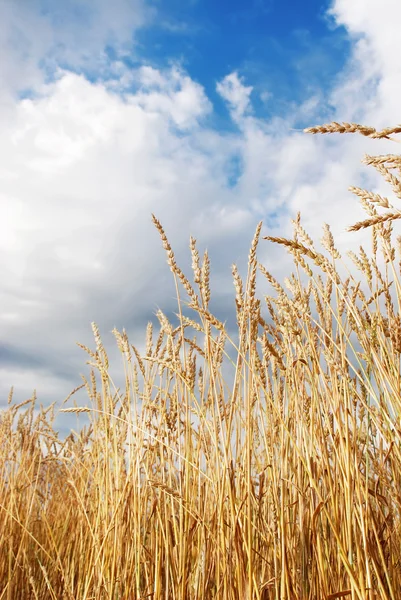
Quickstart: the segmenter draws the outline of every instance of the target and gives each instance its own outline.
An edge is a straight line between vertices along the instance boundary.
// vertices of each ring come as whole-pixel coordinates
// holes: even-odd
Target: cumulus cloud
[[[160,305],[168,314],[175,310],[175,291],[150,214],[154,212],[166,228],[181,266],[190,272],[189,234],[199,239],[201,253],[207,246],[212,260],[212,299],[214,310],[227,319],[227,296],[231,289],[230,265],[234,261],[245,269],[248,247],[258,220],[265,221],[264,234],[290,234],[290,221],[300,209],[306,229],[318,240],[323,222],[332,224],[338,246],[343,250],[366,240],[366,235],[347,234],[344,227],[362,218],[357,201],[347,191],[348,185],[370,184],[379,192],[383,184],[359,162],[364,153],[392,151],[391,141],[377,142],[356,136],[310,137],[294,130],[299,119],[309,118],[311,125],[326,119],[329,111],[315,98],[267,121],[259,118],[252,109],[251,87],[234,71],[216,85],[237,127],[236,132],[221,132],[211,127],[208,117],[213,108],[201,85],[177,66],[166,70],[145,66],[129,71],[120,60],[107,67],[113,78],[91,80],[62,63],[49,80],[41,65],[58,38],[67,47],[71,35],[83,36],[86,29],[93,32],[88,43],[101,52],[110,37],[121,30],[120,47],[131,42],[132,30],[144,20],[140,3],[119,1],[128,26],[112,21],[106,1],[93,4],[74,1],[75,15],[61,33],[53,15],[38,10],[38,3],[5,3],[8,22],[16,25],[5,33],[4,20],[0,26],[0,45],[14,48],[14,54],[0,54],[8,95],[0,111],[2,134],[0,141],[0,251],[5,259],[0,262],[1,395],[4,402],[13,383],[18,397],[32,385],[43,402],[63,399],[78,382],[85,358],[75,344],[77,340],[92,346],[91,321],[97,321],[112,356],[112,366],[118,360],[110,330],[125,327],[133,342],[142,346],[145,325]],[[380,126],[399,122],[395,90],[400,74],[401,41],[394,34],[391,49],[383,38],[382,8],[375,3],[335,1],[331,15],[354,36],[354,49],[345,71],[329,93],[321,93],[331,106],[330,118],[356,120]],[[288,260],[280,248],[261,242],[258,258],[278,276],[287,275]],[[23,78],[36,94],[16,99],[14,90],[21,89]],[[387,0],[386,14],[397,14],[399,2]],[[83,32],[71,25],[79,13]],[[26,68],[14,74],[15,64]],[[89,30],[85,19],[94,19]]]
[[[212,106],[201,86],[195,82],[179,68],[174,67],[163,75],[159,70],[145,65],[138,70],[138,79],[142,89],[131,98],[132,102],[140,106],[148,113],[164,115],[172,119],[177,127],[184,128],[190,127],[197,123],[200,118],[211,112]]]
[[[72,72],[62,72],[57,80],[42,86],[41,95],[17,102],[0,143],[0,242],[2,255],[8,257],[0,266],[2,311],[1,332],[4,342],[2,360],[8,364],[10,378],[3,378],[3,399],[12,382],[17,370],[24,381],[27,365],[37,369],[39,392],[47,388],[46,380],[56,374],[76,385],[83,356],[75,346],[77,340],[91,344],[90,322],[95,319],[106,333],[116,326],[140,333],[159,305],[174,307],[174,287],[165,266],[165,257],[150,218],[152,211],[160,218],[171,236],[179,256],[187,245],[190,232],[207,241],[218,234],[221,240],[239,230],[250,217],[249,211],[231,205],[224,175],[224,166],[232,151],[214,131],[200,130],[199,121],[211,108],[202,88],[178,70],[159,72],[143,69],[134,75],[141,85],[136,93],[121,95]],[[222,226],[207,233],[211,219]],[[60,380],[60,396],[68,391]],[[43,370],[48,368],[48,377],[43,380]]]
[[[245,114],[250,107],[250,97],[253,87],[244,85],[243,80],[239,77],[237,72],[233,72],[225,77],[222,81],[217,83],[217,91],[227,102],[230,108],[230,111],[233,119],[238,122]]]
[[[354,41],[354,51],[348,66],[343,75],[341,85],[336,90],[333,98],[338,108],[352,116],[356,114],[373,122],[379,127],[387,126],[389,118],[399,122],[399,84],[401,72],[401,42],[399,32],[399,24],[401,17],[401,4],[396,0],[385,0],[379,4],[371,0],[357,0],[351,3],[344,0],[337,0],[333,4],[330,13],[337,24],[345,27]]]
[[[116,53],[121,55],[134,51],[136,31],[151,20],[155,12],[142,0],[115,0],[111,3],[106,0],[65,0],[55,3],[49,0],[3,0],[0,4],[0,66],[1,76],[0,93],[6,94],[30,91],[41,85],[44,77],[51,75],[61,66],[77,69],[100,70],[107,67],[108,60],[105,51],[107,47],[112,47]]]

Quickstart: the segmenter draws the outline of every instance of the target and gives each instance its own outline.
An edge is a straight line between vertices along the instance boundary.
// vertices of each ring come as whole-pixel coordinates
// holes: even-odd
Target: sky
[[[94,346],[90,322],[97,323],[116,370],[121,363],[111,330],[125,328],[132,343],[143,349],[147,321],[154,321],[158,307],[171,317],[177,308],[174,285],[160,240],[151,220],[152,212],[162,222],[180,265],[190,275],[189,237],[196,237],[201,254],[207,248],[211,261],[212,308],[223,321],[234,315],[234,293],[230,268],[234,261],[245,275],[248,250],[258,221],[263,220],[262,235],[291,235],[291,221],[300,210],[304,226],[317,242],[321,237],[323,223],[329,223],[341,252],[369,243],[369,234],[346,232],[346,227],[364,218],[357,199],[347,191],[351,184],[387,194],[389,190],[361,160],[364,154],[398,152],[393,143],[354,136],[312,136],[302,133],[303,128],[335,120],[357,122],[379,128],[398,124],[401,74],[400,0],[344,0],[299,2],[295,0],[235,0],[231,2],[206,0],[0,0],[0,406],[5,406],[11,385],[17,402],[27,399],[35,388],[40,403],[61,402],[81,381],[80,373],[88,375],[87,358],[76,342]],[[285,251],[261,240],[257,257],[280,281],[289,274]]]

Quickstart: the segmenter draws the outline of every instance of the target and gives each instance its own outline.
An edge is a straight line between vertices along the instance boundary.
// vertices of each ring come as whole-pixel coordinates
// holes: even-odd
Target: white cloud
[[[250,96],[253,88],[250,86],[245,86],[241,77],[239,77],[237,72],[233,72],[225,77],[221,82],[218,82],[216,87],[218,92],[228,103],[232,117],[235,121],[239,121],[246,113],[250,106]]]
[[[345,233],[345,227],[364,217],[356,199],[347,192],[348,185],[360,185],[362,175],[371,179],[372,186],[384,187],[360,162],[364,153],[393,151],[391,142],[378,142],[355,136],[312,137],[292,131],[300,117],[317,124],[322,100],[314,98],[289,113],[264,122],[252,113],[251,90],[235,71],[226,77],[217,86],[239,128],[236,133],[224,133],[211,129],[206,118],[213,108],[202,87],[176,66],[164,72],[147,66],[131,72],[120,62],[107,66],[114,79],[96,83],[65,68],[48,84],[38,65],[41,57],[47,56],[60,32],[49,15],[38,16],[37,5],[20,2],[17,9],[5,2],[8,23],[17,22],[25,38],[5,39],[4,20],[0,26],[0,44],[11,44],[15,54],[1,54],[9,95],[0,112],[2,135],[0,139],[0,253],[7,259],[0,262],[0,317],[2,386],[25,390],[33,384],[41,400],[63,399],[79,380],[86,359],[74,341],[93,345],[89,322],[97,321],[110,349],[115,347],[110,329],[125,327],[135,344],[142,345],[145,324],[158,307],[175,310],[175,292],[158,236],[150,221],[152,211],[162,221],[182,267],[191,270],[187,247],[190,233],[199,239],[201,252],[208,245],[212,260],[212,289],[217,308],[225,311],[226,292],[231,290],[230,264],[235,261],[245,266],[249,244],[259,219],[265,220],[265,233],[288,235],[291,219],[301,209],[305,226],[317,241],[324,221],[332,224],[338,246],[345,250],[368,236]],[[399,123],[398,91],[400,70],[401,40],[391,32],[392,48],[387,45],[383,9],[374,2],[345,3],[339,0],[333,6],[334,17],[355,36],[354,51],[343,77],[329,94],[336,120],[360,118],[365,124],[384,125]],[[121,27],[109,17],[107,2],[100,2],[93,35],[87,44],[101,53],[104,43]],[[259,257],[278,277],[289,264],[282,250],[261,241]],[[140,3],[120,2],[129,26],[122,28],[121,47],[130,41],[130,30],[141,22]],[[35,97],[15,100],[12,95],[26,77],[27,86],[35,86]],[[398,2],[387,2],[388,14],[398,15]],[[74,28],[70,22],[60,39],[68,40]],[[234,169],[235,183],[228,181]],[[95,19],[92,4],[89,18]],[[15,73],[16,64],[25,68]]]
[[[141,330],[164,300],[171,306],[174,289],[165,264],[165,257],[150,217],[155,212],[166,227],[178,252],[187,242],[190,231],[207,242],[209,236],[204,234],[210,223],[196,222],[200,215],[216,210],[215,219],[222,217],[230,224],[230,211],[237,212],[236,207],[230,205],[222,167],[232,151],[216,133],[199,130],[198,120],[211,109],[202,88],[185,75],[174,70],[162,73],[142,71],[135,75],[143,84],[137,94],[118,95],[101,84],[90,83],[84,76],[64,71],[55,82],[42,86],[41,96],[17,102],[0,142],[0,252],[8,258],[0,266],[2,311],[0,318],[3,360],[11,356],[13,365],[24,357],[24,365],[38,361],[38,390],[40,394],[43,368],[53,373],[65,369],[65,376],[79,373],[84,358],[75,345],[77,339],[91,344],[90,321],[95,320],[109,332],[114,326]],[[60,380],[61,397],[68,392]]]
[[[141,85],[141,90],[132,98],[132,102],[140,106],[148,113],[161,114],[170,117],[179,128],[188,128],[197,123],[198,119],[208,114],[213,107],[205,94],[203,88],[175,66],[165,74],[149,66],[139,68],[138,79]]]
[[[401,17],[401,4],[396,0],[384,0],[378,3],[373,0],[356,0],[352,2],[345,0],[335,0],[330,12],[337,24],[345,26],[354,41],[353,56],[343,76],[343,80],[333,97],[338,109],[350,116],[354,114],[373,121],[379,127],[388,126],[390,119],[395,119],[395,123],[399,123],[399,103],[401,67],[401,39],[399,33],[399,25]]]
[[[51,75],[60,65],[76,69],[84,68],[97,71],[108,66],[105,54],[105,46],[112,46],[117,53],[122,54],[133,51],[136,30],[151,20],[155,12],[142,0],[65,0],[55,3],[50,0],[3,0],[0,4],[0,70],[2,74],[0,88],[1,95],[35,89],[42,84],[44,70]]]

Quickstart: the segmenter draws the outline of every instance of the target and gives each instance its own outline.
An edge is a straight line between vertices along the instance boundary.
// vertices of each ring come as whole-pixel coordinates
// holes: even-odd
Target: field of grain
[[[392,233],[401,213],[387,198],[360,188],[351,188],[367,214],[352,230],[366,229],[369,248],[341,258],[328,225],[318,249],[303,227],[300,214],[293,219],[294,239],[267,238],[293,255],[294,271],[281,283],[256,259],[262,224],[258,224],[249,254],[247,280],[243,281],[233,265],[233,300],[237,310],[238,342],[229,337],[225,325],[210,312],[209,258],[199,256],[194,238],[190,240],[193,273],[189,278],[179,267],[161,223],[154,217],[179,296],[177,327],[159,310],[160,329],[156,334],[148,325],[144,356],[130,343],[125,332],[114,332],[124,362],[126,390],[116,390],[98,328],[93,324],[96,349],[85,348],[93,371],[85,383],[91,406],[75,406],[73,393],[61,411],[86,412],[91,424],[61,440],[53,427],[55,406],[37,411],[35,398],[16,406],[11,398],[0,420],[0,600],[143,600],[337,600],[398,600],[401,592],[401,321],[399,316],[401,239]],[[386,178],[396,202],[401,199],[401,155],[366,156],[364,161]],[[353,133],[375,138],[389,138],[401,132],[401,126],[381,131],[357,125],[335,123],[306,130],[310,133]],[[259,298],[256,286],[257,274],[269,282],[272,296]],[[223,378],[222,363],[231,364],[234,375],[229,383]],[[340,276],[346,263],[350,268],[346,278]]]

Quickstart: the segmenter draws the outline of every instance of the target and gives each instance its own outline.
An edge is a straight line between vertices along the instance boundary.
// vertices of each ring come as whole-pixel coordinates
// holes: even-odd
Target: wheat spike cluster
[[[365,218],[351,226],[349,231],[367,231],[369,248],[342,258],[328,225],[324,225],[321,244],[314,244],[297,214],[293,221],[294,239],[262,236],[262,223],[258,224],[249,252],[247,276],[242,278],[237,265],[232,265],[234,329],[213,312],[209,255],[199,253],[196,240],[190,237],[191,278],[180,269],[162,224],[153,216],[177,289],[178,312],[170,317],[158,309],[155,323],[148,323],[141,352],[124,331],[113,331],[120,353],[126,389],[117,388],[100,332],[93,323],[95,349],[78,344],[88,356],[88,373],[60,407],[41,407],[35,394],[24,403],[14,403],[12,390],[0,418],[0,600],[377,600],[401,599],[401,356],[400,282],[401,238],[392,232],[401,216],[401,155],[365,156],[364,163],[384,177],[389,197],[356,187],[350,188],[365,212]],[[293,272],[281,282],[256,258],[259,244],[277,244],[292,255]],[[380,130],[351,123],[333,123],[304,130],[311,134],[353,133],[376,139],[394,140],[401,126]],[[57,412],[75,413],[79,427],[63,440],[54,426]],[[77,405],[74,396],[86,389],[88,403]],[[258,280],[269,286],[270,295],[258,295]]]

